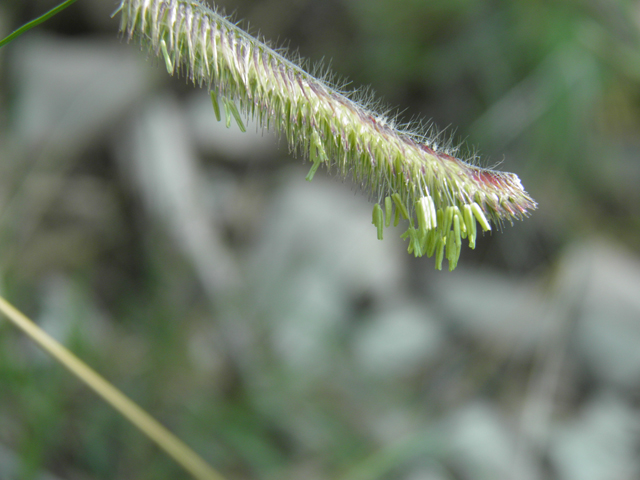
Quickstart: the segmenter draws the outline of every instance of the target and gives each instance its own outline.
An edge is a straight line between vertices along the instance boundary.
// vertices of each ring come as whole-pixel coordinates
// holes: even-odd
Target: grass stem
[[[151,439],[197,480],[224,480],[222,476],[215,471],[199,456],[184,443],[121,392],[44,331],[0,295],[0,311],[15,325],[79,379],[92,389],[123,416]]]

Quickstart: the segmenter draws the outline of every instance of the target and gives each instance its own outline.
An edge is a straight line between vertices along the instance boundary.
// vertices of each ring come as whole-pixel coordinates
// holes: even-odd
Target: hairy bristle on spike
[[[484,231],[491,230],[490,222],[498,224],[527,216],[538,204],[525,192],[517,175],[478,167],[475,153],[466,161],[456,157],[460,151],[451,145],[451,134],[436,133],[431,123],[422,123],[422,131],[413,131],[410,125],[402,125],[374,102],[368,89],[359,95],[344,90],[326,71],[317,79],[277,51],[246,33],[233,23],[198,0],[121,0],[121,30],[127,39],[137,38],[157,55],[162,55],[169,71],[183,73],[190,81],[209,87],[216,116],[219,116],[217,97],[223,104],[229,125],[231,116],[243,130],[240,114],[255,118],[262,128],[272,128],[285,137],[291,150],[314,162],[307,179],[311,179],[320,164],[342,176],[350,176],[375,200],[374,221],[381,239],[383,227],[390,225],[391,207],[395,207],[395,226],[400,216],[408,220],[409,226],[402,238],[409,238],[409,250],[417,256],[436,254],[436,267],[441,268],[443,258],[447,258],[450,269],[454,268],[459,258],[461,237],[468,237],[471,248],[475,248],[477,220]],[[386,221],[383,221],[381,202],[385,202]]]

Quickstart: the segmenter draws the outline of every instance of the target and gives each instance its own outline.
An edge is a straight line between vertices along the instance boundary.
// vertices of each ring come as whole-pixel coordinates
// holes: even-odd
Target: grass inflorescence
[[[483,231],[491,230],[491,225],[524,218],[537,204],[524,190],[517,175],[479,167],[455,157],[455,151],[448,146],[443,147],[432,137],[397,126],[394,120],[328,82],[309,73],[198,0],[123,0],[120,6],[122,31],[129,40],[136,37],[157,55],[163,57],[169,73],[182,73],[192,81],[209,89],[216,117],[220,120],[223,109],[228,126],[233,118],[244,131],[241,113],[254,118],[263,128],[272,129],[285,137],[291,150],[301,154],[312,163],[307,179],[311,181],[320,164],[344,177],[350,177],[374,198],[373,221],[381,240],[384,228],[405,219],[409,225],[402,237],[409,240],[408,251],[416,256],[436,255],[436,268],[441,269],[445,257],[451,271],[457,264],[463,239],[467,239],[470,247],[475,248],[478,223]]]

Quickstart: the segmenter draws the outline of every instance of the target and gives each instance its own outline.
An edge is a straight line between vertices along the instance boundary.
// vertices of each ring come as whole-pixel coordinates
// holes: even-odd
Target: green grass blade
[[[27,317],[0,296],[0,311],[15,325],[79,379],[93,390],[116,410],[151,439],[197,480],[224,480],[222,476],[212,469],[206,462],[179,439],[127,397],[72,353],[41,329]]]
[[[16,30],[6,37],[0,41],[0,48],[13,40],[27,31],[33,28],[61,11],[65,9],[78,0],[66,0],[66,1],[50,10],[41,16],[29,22]]]

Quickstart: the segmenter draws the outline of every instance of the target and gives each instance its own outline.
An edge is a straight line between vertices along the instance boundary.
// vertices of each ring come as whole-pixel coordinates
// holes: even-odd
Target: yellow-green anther
[[[394,227],[398,226],[400,219],[401,214],[400,209],[396,207],[395,209],[394,218],[394,224],[393,222]]]
[[[414,239],[414,252],[413,252],[415,257],[419,257],[423,256],[422,246],[418,237],[416,236]]]
[[[321,161],[325,162],[329,160],[328,159],[320,138],[317,132],[313,131],[311,140],[311,151],[318,155]]]
[[[231,124],[231,115],[230,111],[229,102],[227,99],[223,99],[223,103],[225,114],[226,128],[229,128]]]
[[[386,197],[385,198],[385,227],[389,227],[391,223],[392,210],[392,206],[393,204],[392,199],[388,196]]]
[[[438,225],[437,220],[437,216],[436,211],[435,204],[432,197],[429,197],[429,202],[430,212],[432,224],[432,228],[436,229]]]
[[[438,238],[436,248],[435,268],[438,270],[441,270],[444,257],[444,253],[446,238],[440,235]]]
[[[456,247],[459,251],[461,247],[462,242],[461,239],[461,233],[460,218],[456,212],[453,217],[453,223],[454,231],[453,231]]]
[[[415,229],[414,228],[410,226],[401,236],[402,239],[406,239],[409,238],[409,242],[408,249],[407,248],[408,253],[413,253],[414,249],[413,234]]]
[[[318,149],[316,148],[312,145],[310,148],[309,155],[309,160],[313,163],[317,163],[318,161]]]
[[[491,230],[491,227],[479,205],[475,202],[471,204],[472,211],[475,217],[482,227],[483,231],[487,231]]]
[[[409,244],[407,250],[409,254],[413,253],[415,257],[419,257],[423,255],[423,251],[418,230],[411,225],[401,236],[402,239],[409,239]]]
[[[419,199],[421,209],[424,211],[425,222],[426,224],[426,229],[429,230],[437,227],[437,221],[434,203],[432,197],[427,194]]]
[[[316,172],[319,167],[321,162],[318,159],[314,160],[309,172],[305,178],[308,181],[312,181],[313,178]],[[375,212],[375,206],[374,208],[374,214]]]
[[[418,233],[418,239],[420,246],[421,257],[425,252],[426,250],[428,236],[429,234],[433,229],[425,231],[419,230]]]
[[[243,133],[246,132],[246,129],[235,104],[236,103],[232,101],[228,101],[227,103],[232,114],[239,128]]]
[[[416,229],[412,229],[411,241],[413,244],[413,252],[415,257],[421,257],[423,254],[422,250],[421,237],[420,232]]]
[[[452,271],[456,267],[459,257],[461,248],[455,238],[452,232],[450,232],[447,238],[446,253],[447,258],[449,265],[449,271]]]
[[[383,212],[381,206],[377,203],[373,207],[372,223],[376,226],[377,230],[377,237],[379,240],[383,240],[383,229],[384,225]]]
[[[434,252],[436,247],[437,241],[440,235],[439,231],[437,229],[433,229],[428,232],[426,245],[425,252],[429,258],[432,256]]]
[[[394,193],[393,195],[392,193],[392,198],[395,204],[397,209],[399,209],[401,214],[404,219],[409,219],[409,214],[405,206],[404,205],[400,196],[398,193]]]
[[[168,73],[172,75],[174,71],[174,66],[167,49],[166,43],[164,39],[160,40],[160,45],[163,57],[164,57],[165,63]]]
[[[453,271],[457,266],[460,257],[461,247],[455,246],[456,250],[455,257],[454,259],[449,261],[449,271]]]
[[[454,212],[454,208],[450,206],[446,209],[445,213],[443,229],[443,232],[448,233],[451,228],[452,224],[453,216]]]
[[[216,118],[217,121],[220,121],[221,117],[220,113],[220,109],[217,98],[217,93],[212,90],[210,93],[212,104]]]
[[[462,238],[465,238],[467,230],[464,220],[462,218],[463,214],[457,206],[454,206],[454,215],[458,215],[462,220],[461,219],[460,224],[461,232],[463,233]]]
[[[415,203],[415,207],[418,223],[418,227],[419,231],[426,233],[429,229],[430,223],[427,217],[427,209],[421,199]]]
[[[463,207],[463,212],[464,222],[468,230],[469,246],[471,249],[475,249],[475,242],[477,233],[476,230],[476,222],[469,204],[465,204]]]

